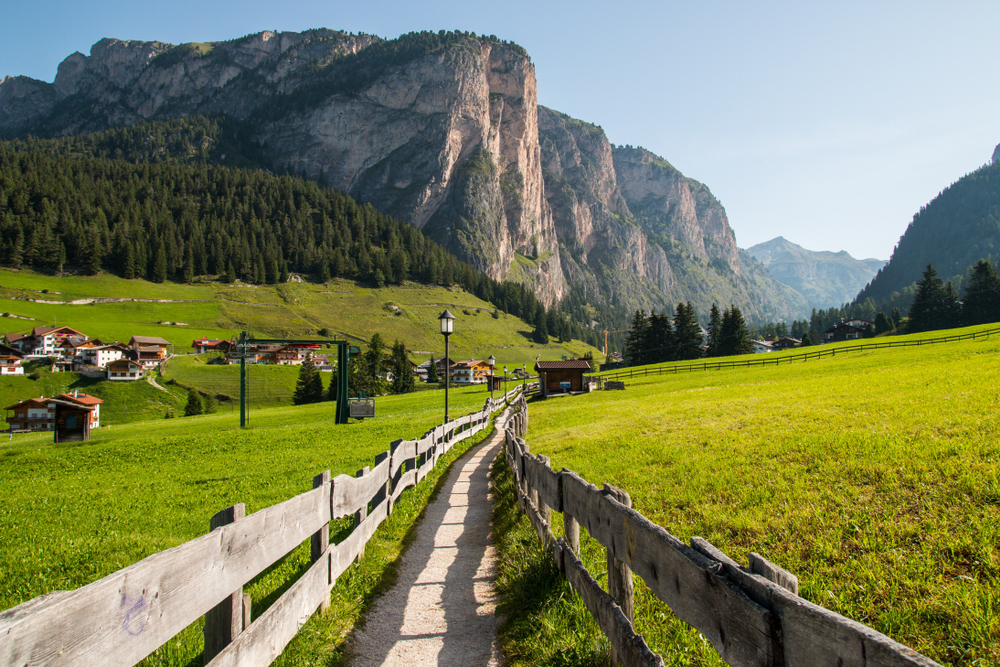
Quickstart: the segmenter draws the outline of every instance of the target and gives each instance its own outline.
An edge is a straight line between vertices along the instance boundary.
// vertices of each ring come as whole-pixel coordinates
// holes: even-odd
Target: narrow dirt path
[[[488,470],[502,440],[502,423],[507,413],[496,419],[497,428],[492,435],[454,463],[437,498],[429,505],[417,530],[418,536],[402,556],[397,584],[376,601],[350,643],[351,667],[420,667],[431,665],[470,667],[499,667],[503,662],[495,636],[499,622],[495,614],[494,553],[490,538],[491,509]]]

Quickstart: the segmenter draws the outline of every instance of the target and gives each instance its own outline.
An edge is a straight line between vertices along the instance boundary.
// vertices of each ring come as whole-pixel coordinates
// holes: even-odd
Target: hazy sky
[[[22,74],[52,82],[59,62],[76,50],[85,53],[102,37],[183,42],[228,39],[267,29],[294,30],[321,27],[393,37],[414,30],[462,29],[512,40],[527,48],[537,68],[539,103],[602,126],[613,143],[640,145],[666,158],[688,176],[706,183],[724,205],[741,248],[781,235],[812,250],[846,250],[857,257],[887,258],[915,212],[949,184],[987,162],[1000,138],[1000,69],[997,65],[1000,21],[999,2],[787,2],[527,2],[339,1],[234,1],[108,2],[0,0],[0,76]]]

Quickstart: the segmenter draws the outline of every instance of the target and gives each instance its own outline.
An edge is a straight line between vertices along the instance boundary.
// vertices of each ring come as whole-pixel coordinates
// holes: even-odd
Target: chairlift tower
[[[337,346],[338,351],[337,386],[336,424],[347,424],[349,415],[348,402],[348,379],[349,345],[347,341],[327,340],[262,339],[251,339],[247,331],[243,331],[240,335],[237,345],[240,362],[240,428],[246,428],[247,397],[246,365],[247,351],[251,344],[288,344]]]

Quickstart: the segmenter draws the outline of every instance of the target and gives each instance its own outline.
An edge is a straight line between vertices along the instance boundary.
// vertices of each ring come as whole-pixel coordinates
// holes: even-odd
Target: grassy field
[[[149,555],[206,533],[209,519],[219,509],[243,501],[249,514],[310,489],[312,476],[321,471],[352,474],[399,437],[416,437],[441,420],[444,403],[440,392],[429,391],[378,400],[378,417],[359,423],[335,426],[332,404],[255,411],[248,431],[239,430],[232,415],[220,414],[98,429],[90,442],[52,445],[50,435],[28,435],[0,443],[0,528],[4,543],[0,556],[0,610],[51,591],[75,589]],[[409,527],[433,492],[434,479],[407,495],[370,548],[364,564],[352,567],[335,589],[333,611],[314,619],[277,664],[298,665],[339,659],[343,636],[379,587],[392,577],[391,564],[405,541]],[[308,542],[248,586],[257,617],[308,564]],[[147,659],[146,665],[200,665],[201,633],[199,621]],[[481,409],[487,393],[480,388],[452,395],[452,412],[457,415]],[[330,535],[342,537],[347,521],[335,522]]]
[[[599,486],[605,481],[629,491],[636,509],[683,540],[701,535],[743,564],[754,550],[799,576],[802,596],[874,628],[946,665],[1000,665],[1000,417],[996,379],[1000,370],[1000,336],[988,340],[866,352],[777,367],[700,372],[625,381],[628,389],[532,403],[528,442],[533,452],[551,456],[553,468],[569,467]],[[545,564],[537,549],[510,537],[501,559],[501,581],[509,592],[532,586],[532,594],[513,599],[502,639],[510,664],[563,664],[559,648],[577,655],[572,664],[605,664],[607,647],[584,610],[565,601],[565,587],[545,582]],[[723,663],[698,633],[682,624],[637,581],[636,626],[668,664],[718,665]],[[605,567],[604,552],[589,538],[583,540],[588,565],[601,581]],[[500,513],[497,520],[509,523],[512,535],[519,520]]]
[[[458,288],[449,289],[412,284],[375,289],[353,281],[334,280],[326,284],[290,283],[272,286],[228,285],[213,283],[180,284],[125,280],[107,274],[91,277],[55,277],[0,268],[0,311],[32,319],[0,318],[0,334],[24,332],[34,326],[65,324],[100,339],[126,341],[133,335],[162,336],[173,343],[175,353],[187,352],[195,337],[230,338],[245,330],[261,338],[290,338],[317,337],[319,329],[327,328],[333,337],[364,343],[377,331],[390,343],[397,339],[405,343],[415,361],[443,355],[443,343],[437,318],[446,307],[456,316],[455,333],[451,337],[451,355],[453,359],[484,358],[494,353],[500,366],[531,365],[539,354],[543,360],[598,352],[580,341],[539,345],[530,340],[531,327],[516,317],[500,314],[499,320],[491,317],[493,306]],[[176,303],[131,302],[72,305],[67,302],[90,298],[128,298],[180,300]],[[64,302],[56,304],[31,302],[26,299]],[[186,326],[164,325],[159,322],[183,322]]]

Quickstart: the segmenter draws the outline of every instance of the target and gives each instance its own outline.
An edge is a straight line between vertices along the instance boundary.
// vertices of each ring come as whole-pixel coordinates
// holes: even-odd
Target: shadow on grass
[[[496,611],[503,619],[498,635],[507,664],[527,664],[548,667],[603,667],[610,664],[609,646],[575,592],[559,571],[550,555],[542,548],[532,527],[518,506],[513,477],[502,451],[494,461],[491,470],[493,505],[493,537],[497,550],[497,590],[501,597]]]

